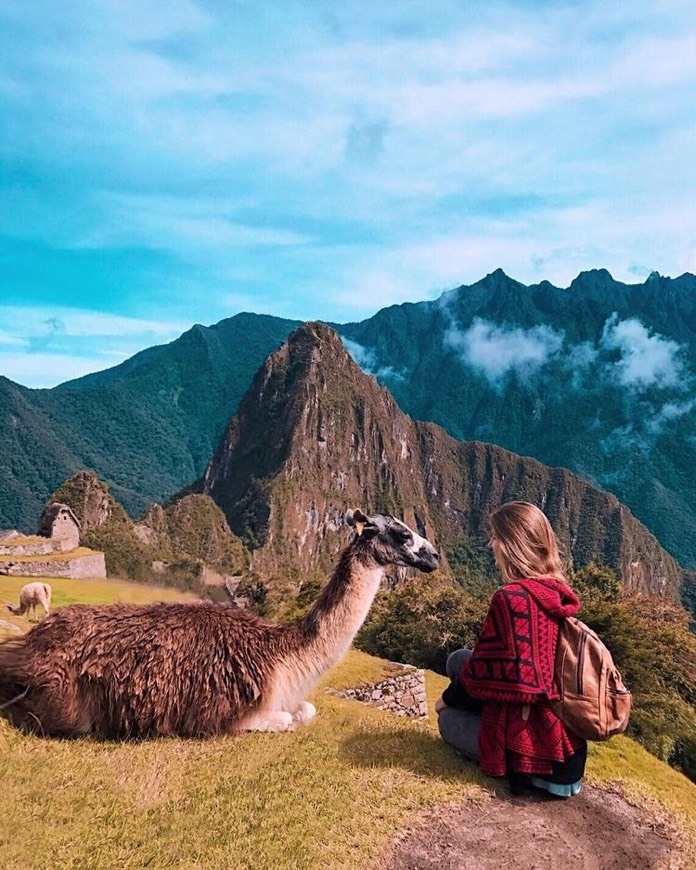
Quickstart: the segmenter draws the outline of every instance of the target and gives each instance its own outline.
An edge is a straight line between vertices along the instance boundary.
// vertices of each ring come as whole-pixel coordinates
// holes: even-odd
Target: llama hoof
[[[293,715],[293,720],[298,724],[307,724],[316,716],[316,709],[314,705],[307,701],[303,701]]]
[[[249,722],[244,730],[270,733],[271,732],[281,732],[294,730],[295,725],[295,721],[290,713],[283,711],[272,711],[256,720]]]

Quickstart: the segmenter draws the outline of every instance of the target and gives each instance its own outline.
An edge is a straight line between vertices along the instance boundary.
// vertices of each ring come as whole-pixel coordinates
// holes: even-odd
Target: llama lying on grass
[[[41,605],[44,611],[44,616],[48,616],[52,590],[50,585],[46,583],[37,582],[33,582],[23,586],[20,591],[19,602],[19,606],[7,605],[8,610],[12,613],[18,615],[22,615],[27,614],[27,619],[31,609],[36,620],[36,606]]]
[[[431,572],[438,565],[438,554],[431,544],[394,517],[349,511],[345,521],[356,531],[313,609],[296,625],[271,624],[247,612],[207,602],[64,607],[23,636],[0,644],[0,710],[18,727],[45,735],[72,736],[91,733],[108,738],[135,738],[176,735],[190,737],[245,731],[286,731],[311,720],[317,711],[305,698],[320,676],[343,657],[370,609],[386,566],[396,564]]]

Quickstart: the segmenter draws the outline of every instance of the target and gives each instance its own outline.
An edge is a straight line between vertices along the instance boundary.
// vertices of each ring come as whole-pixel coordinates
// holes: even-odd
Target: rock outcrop
[[[131,579],[173,583],[180,586],[195,587],[202,585],[206,567],[226,574],[235,575],[248,566],[246,552],[240,540],[230,531],[223,513],[207,495],[189,494],[165,506],[154,504],[137,524],[130,519],[123,508],[111,495],[107,486],[93,472],[81,471],[65,482],[52,497],[68,504],[82,526],[84,543],[105,551],[108,575],[127,577]]]

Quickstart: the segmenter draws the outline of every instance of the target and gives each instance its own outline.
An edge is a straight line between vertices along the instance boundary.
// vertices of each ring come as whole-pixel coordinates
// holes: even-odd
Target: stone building
[[[62,552],[68,552],[80,547],[80,524],[77,518],[69,506],[55,501],[45,507],[40,519],[37,534],[42,537],[51,538],[55,543],[54,550]]]
[[[36,577],[103,578],[106,574],[104,553],[80,546],[80,522],[68,505],[55,502],[45,508],[40,519],[37,535],[22,535],[13,530],[0,531],[0,575]]]

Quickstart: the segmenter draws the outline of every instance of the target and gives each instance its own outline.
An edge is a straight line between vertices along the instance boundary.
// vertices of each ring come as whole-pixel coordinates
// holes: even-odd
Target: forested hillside
[[[696,277],[687,274],[673,280],[653,274],[644,284],[624,285],[602,270],[583,273],[565,290],[544,282],[527,288],[498,270],[474,285],[449,291],[436,301],[392,306],[365,321],[337,327],[356,361],[389,389],[402,409],[416,419],[436,422],[457,439],[488,442],[572,471],[618,496],[684,566],[696,567],[696,399]],[[150,348],[117,367],[47,390],[28,390],[0,377],[0,524],[31,529],[45,499],[65,477],[81,467],[95,470],[134,517],[152,501],[166,499],[201,474],[258,367],[298,323],[261,315],[241,314],[210,327],[196,326],[169,345]]]

